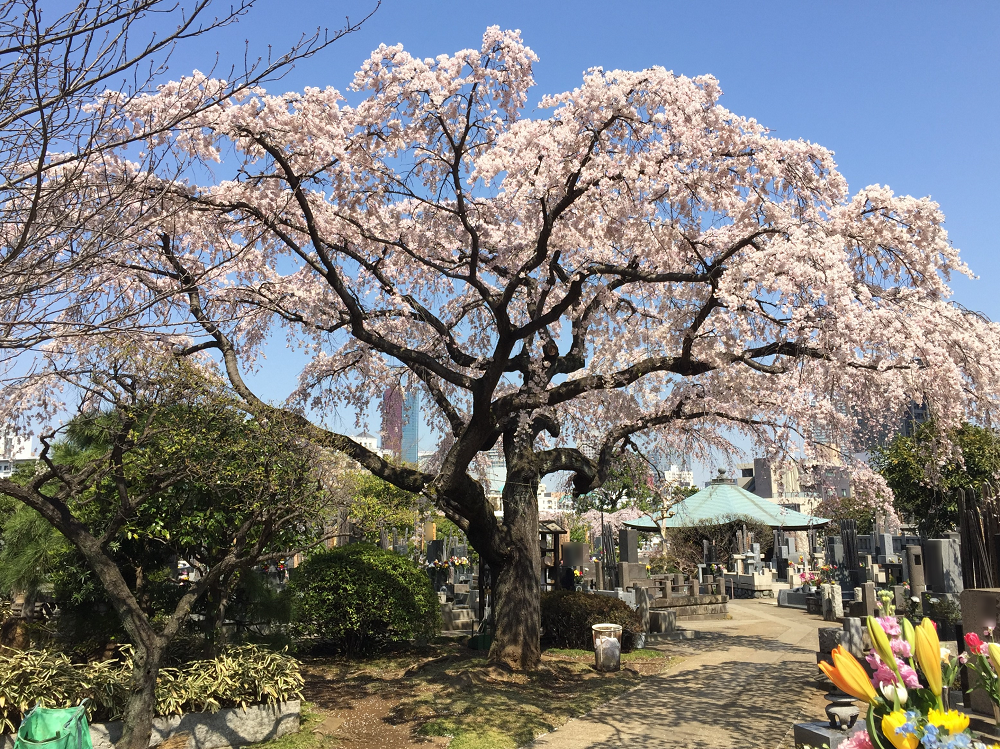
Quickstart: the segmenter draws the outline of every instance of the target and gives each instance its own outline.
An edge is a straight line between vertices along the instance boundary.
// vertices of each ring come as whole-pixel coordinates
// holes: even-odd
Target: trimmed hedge
[[[74,665],[65,654],[48,651],[22,651],[0,648],[0,733],[15,732],[25,714],[37,703],[47,707],[66,707],[78,705],[85,697],[91,700],[88,709],[91,719],[115,720],[122,718],[129,695],[133,665],[129,648],[124,648],[119,659]],[[261,703],[271,704],[302,698],[303,681],[297,661],[285,654],[268,651],[252,646],[230,648],[214,659],[190,662],[178,668],[160,668],[156,691],[158,715],[180,714],[184,712],[214,712],[223,707],[241,707]]]
[[[541,623],[544,638],[551,646],[563,648],[593,649],[592,626],[601,623],[617,624],[623,626],[622,641],[622,652],[631,652],[635,646],[635,636],[641,629],[641,617],[623,601],[617,598],[574,591],[555,591],[541,594]]]
[[[433,636],[440,627],[440,611],[438,599],[425,570],[409,559],[370,544],[352,544],[313,554],[293,572],[289,585],[292,597],[293,633],[315,648],[351,654],[368,653],[417,638]]]

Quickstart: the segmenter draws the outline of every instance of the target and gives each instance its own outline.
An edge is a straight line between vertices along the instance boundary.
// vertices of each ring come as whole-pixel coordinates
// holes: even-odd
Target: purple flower
[[[889,637],[898,637],[901,633],[901,629],[898,621],[895,617],[887,616],[876,619],[882,628]]]

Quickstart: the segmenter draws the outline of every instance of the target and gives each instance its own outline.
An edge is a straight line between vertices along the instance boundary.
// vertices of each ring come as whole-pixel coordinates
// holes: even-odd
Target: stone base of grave
[[[797,749],[804,746],[813,747],[829,747],[829,749],[836,749],[850,738],[853,734],[865,729],[865,720],[859,718],[855,726],[846,731],[841,731],[830,728],[829,723],[825,721],[819,721],[797,724],[793,726],[793,736],[795,745]]]
[[[649,633],[667,633],[674,632],[677,628],[677,612],[673,609],[662,609],[658,610],[651,610],[649,613]]]
[[[650,604],[651,608],[672,608],[701,605],[720,604],[724,605],[728,603],[729,598],[727,595],[713,594],[704,594],[700,595],[694,595],[663,597],[655,599]]]
[[[654,612],[667,610],[673,612],[676,622],[693,621],[722,620],[729,618],[728,607],[728,595],[707,594],[694,596],[676,596],[656,599],[650,605],[650,617]]]
[[[759,574],[740,574],[726,573],[725,578],[725,589],[732,593],[735,598],[749,599],[756,598],[774,598],[776,590],[789,587],[784,583],[780,583],[775,580],[771,571]]]
[[[451,603],[445,603],[440,606],[441,610],[443,630],[447,632],[474,632],[476,623],[474,611],[469,606],[457,606]]]
[[[812,594],[803,592],[796,591],[789,589],[780,589],[777,596],[779,607],[786,607],[803,609],[807,609],[807,598]]]

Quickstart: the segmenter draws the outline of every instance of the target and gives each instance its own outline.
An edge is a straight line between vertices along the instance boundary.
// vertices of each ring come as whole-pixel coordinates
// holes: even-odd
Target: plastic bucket
[[[616,671],[620,669],[621,653],[622,626],[609,623],[601,623],[592,626],[592,633],[595,655],[595,666],[598,671]]]

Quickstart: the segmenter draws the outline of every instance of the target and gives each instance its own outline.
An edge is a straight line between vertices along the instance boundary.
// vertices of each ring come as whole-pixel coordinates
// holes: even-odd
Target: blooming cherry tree
[[[574,91],[543,97],[538,113],[525,110],[536,57],[515,32],[487,29],[481,48],[419,60],[399,46],[382,46],[362,65],[346,98],[332,88],[277,95],[258,89],[219,99],[221,82],[197,75],[130,101],[121,109],[122,127],[159,132],[147,145],[160,168],[138,175],[122,154],[120,168],[150,199],[131,203],[130,224],[141,227],[98,263],[64,282],[106,305],[87,309],[88,324],[146,348],[150,356],[188,356],[219,365],[243,399],[302,430],[318,443],[342,451],[383,479],[432,499],[463,531],[494,571],[496,630],[491,660],[529,669],[539,660],[537,486],[542,476],[568,470],[578,493],[599,488],[616,458],[637,444],[705,457],[739,435],[772,452],[836,435],[841,445],[864,424],[894,418],[910,401],[927,402],[943,424],[993,417],[1000,374],[996,326],[950,303],[949,274],[969,272],[947,237],[938,205],[875,185],[851,195],[828,150],[809,142],[774,138],[763,125],[724,109],[715,78],[678,76],[659,67],[637,72],[590,69]],[[441,440],[430,468],[397,465],[321,424],[322,414],[347,408],[362,411],[390,385],[419,389]],[[263,404],[243,375],[258,366],[278,378],[280,370],[259,358],[268,341],[283,334],[310,356],[288,403]],[[4,408],[50,402],[57,374],[64,382],[81,348],[108,345],[93,337],[69,345],[48,345],[43,363],[4,391]],[[496,516],[477,469],[484,452],[500,445],[507,461],[501,518]],[[156,123],[189,111],[182,125],[161,133]]]

